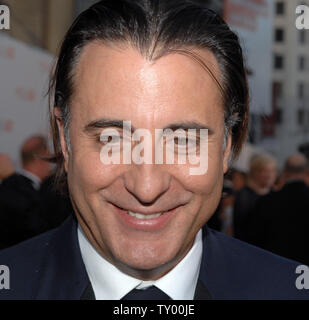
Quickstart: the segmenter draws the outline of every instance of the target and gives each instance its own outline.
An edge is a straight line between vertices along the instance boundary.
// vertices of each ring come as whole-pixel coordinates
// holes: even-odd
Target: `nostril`
[[[124,177],[124,184],[127,191],[142,205],[147,207],[152,205],[169,190],[170,186],[170,175],[160,169],[153,166],[148,166],[134,166]]]
[[[155,193],[150,191],[150,192],[146,190],[136,190],[136,189],[133,191],[128,190],[129,193],[133,195],[136,200],[143,206],[147,207],[151,206],[158,201],[158,199],[167,191],[165,190],[164,190],[161,192],[160,193],[156,192]]]

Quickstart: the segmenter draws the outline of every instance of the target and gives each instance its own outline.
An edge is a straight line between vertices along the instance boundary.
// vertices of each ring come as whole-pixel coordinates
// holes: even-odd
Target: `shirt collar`
[[[20,172],[20,174],[31,180],[32,183],[34,188],[37,190],[41,189],[40,188],[41,183],[41,179],[37,176],[30,172],[26,170],[22,169]]]
[[[97,300],[119,300],[135,288],[142,289],[154,285],[160,289],[174,300],[193,300],[198,279],[203,250],[202,237],[202,230],[199,231],[195,239],[194,245],[185,257],[168,273],[161,278],[155,281],[143,281],[132,277],[122,272],[100,255],[92,245],[87,238],[78,224],[78,238],[82,257],[92,286]]]

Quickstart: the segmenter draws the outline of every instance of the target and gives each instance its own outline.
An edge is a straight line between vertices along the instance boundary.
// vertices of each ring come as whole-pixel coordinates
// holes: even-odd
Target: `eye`
[[[106,134],[102,135],[98,138],[98,141],[104,145],[108,144],[111,145],[119,145],[121,143],[122,139],[122,137],[118,135],[107,134],[105,135]]]
[[[186,137],[175,137],[174,140],[175,145],[179,146],[180,147],[186,147],[188,143],[188,138]]]
[[[102,143],[117,144],[121,141],[121,137],[118,135],[104,135],[100,137],[100,140]]]
[[[99,141],[103,144],[119,144],[121,140],[121,136],[119,132],[117,130],[113,129],[104,129],[101,133],[99,137]]]
[[[189,132],[178,132],[178,134],[170,135],[166,137],[167,150],[172,151],[179,154],[188,154],[196,151],[196,147],[199,145],[199,137],[196,137],[196,133],[192,134]]]
[[[186,137],[175,137],[174,140],[175,145],[179,147],[188,147],[188,149],[194,148],[199,145],[199,138],[194,136],[188,136]]]

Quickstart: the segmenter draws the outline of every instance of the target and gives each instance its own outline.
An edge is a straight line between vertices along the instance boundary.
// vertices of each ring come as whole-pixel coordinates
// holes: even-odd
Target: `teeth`
[[[144,215],[139,213],[131,212],[133,211],[128,211],[128,213],[129,215],[138,219],[151,219],[156,218],[160,216],[165,213],[160,213],[149,215]]]

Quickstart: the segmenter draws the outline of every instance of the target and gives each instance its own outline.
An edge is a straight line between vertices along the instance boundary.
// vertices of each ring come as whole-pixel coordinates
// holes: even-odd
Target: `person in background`
[[[12,175],[15,171],[15,168],[13,163],[11,159],[8,155],[1,153],[0,154],[0,182]]]
[[[221,207],[220,209],[221,213],[222,227],[221,231],[226,234],[232,236],[233,234],[233,216],[235,197],[235,192],[233,188],[233,184],[228,180],[224,181],[223,196],[221,203]]]
[[[308,251],[309,235],[308,231],[309,223],[309,188],[306,184],[306,170],[308,167],[308,162],[304,155],[300,154],[296,154],[289,157],[286,161],[283,173],[285,183],[283,187],[280,191],[274,192],[258,200],[256,207],[252,215],[248,230],[249,238],[249,242],[255,245],[287,258],[296,260],[304,264],[309,265],[309,249]]]
[[[11,175],[2,181],[0,188],[0,248],[6,248],[16,244],[41,233],[45,231],[47,227],[44,218],[41,214],[41,204],[39,191],[42,180],[50,175],[50,163],[42,159],[49,156],[49,151],[46,139],[42,136],[33,136],[26,140],[21,147],[22,170],[18,172],[14,172],[11,166]]]
[[[233,168],[229,170],[226,179],[227,179],[231,181],[233,185],[233,190],[236,192],[240,190],[246,185],[247,181],[247,176],[245,172]]]
[[[273,191],[277,191],[281,190],[285,183],[285,181],[284,172],[280,172],[278,175],[278,176],[272,188]]]
[[[250,215],[258,198],[270,192],[276,180],[277,174],[277,163],[275,159],[269,155],[265,154],[258,154],[251,157],[249,168],[247,185],[239,191],[236,195],[233,214],[233,232],[235,237],[243,241],[247,241],[247,231]]]
[[[28,178],[31,182],[33,186],[36,190],[39,190],[41,184],[44,179],[51,175],[51,165],[46,159],[50,154],[47,141],[45,137],[41,136],[33,136],[26,140],[23,144],[21,150],[22,169],[20,173],[22,176]]]
[[[308,186],[309,186],[309,163],[308,163],[305,170],[305,181]]]
[[[222,193],[222,197],[219,204],[217,209],[213,215],[207,223],[207,226],[215,230],[220,231],[228,235],[232,235],[233,227],[232,229],[233,213],[233,209],[235,198],[235,192],[233,187],[233,183],[229,179],[225,179],[224,181]]]

